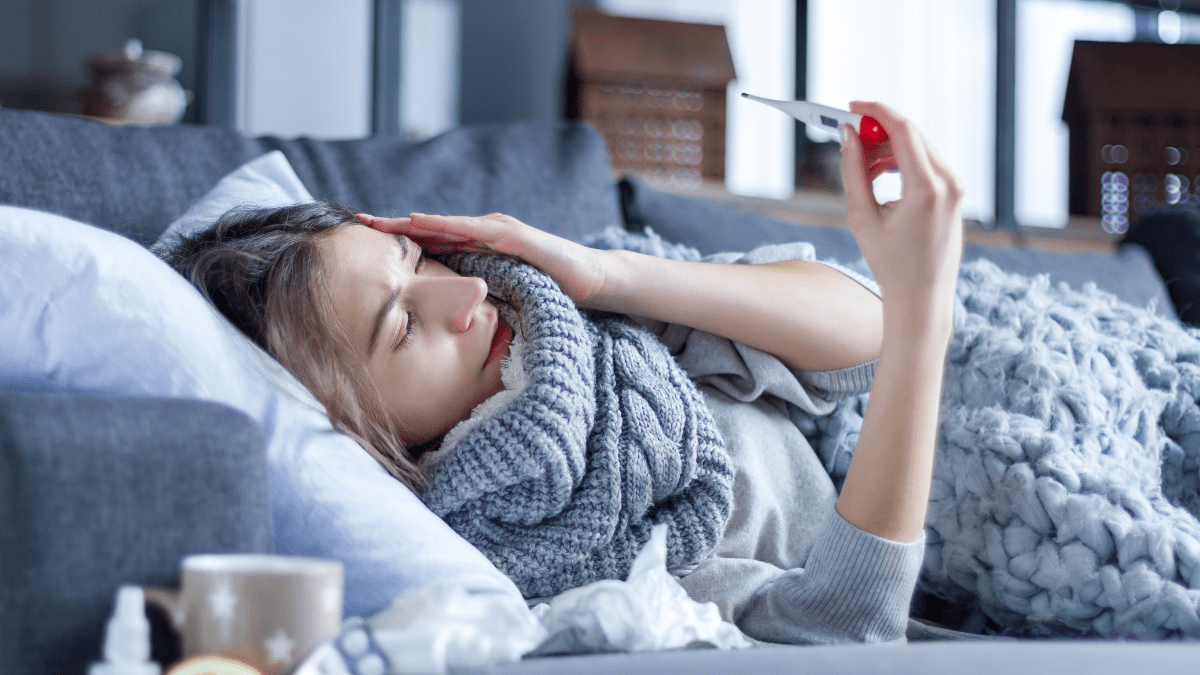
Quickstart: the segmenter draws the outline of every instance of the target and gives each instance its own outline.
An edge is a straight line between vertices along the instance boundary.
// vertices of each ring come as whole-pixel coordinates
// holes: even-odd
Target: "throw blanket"
[[[423,497],[428,506],[511,577],[526,597],[549,596],[596,580],[624,579],[655,524],[668,524],[667,564],[672,570],[691,567],[709,556],[721,537],[732,507],[732,463],[701,393],[655,337],[628,317],[603,313],[582,314],[549,277],[529,265],[508,257],[456,254],[444,261],[459,273],[485,278],[492,292],[511,305],[520,318],[509,316],[522,338],[514,342],[503,375],[508,389],[480,405],[469,419],[453,429],[432,459],[429,486]]]
[[[1200,335],[1170,319],[1124,303],[1088,284],[1082,291],[1006,273],[985,260],[963,266],[957,297],[955,334],[949,348],[943,395],[943,420],[927,525],[928,545],[922,587],[947,599],[974,600],[993,619],[1015,631],[1043,634],[1074,633],[1126,638],[1200,637],[1200,472]]]
[[[1008,273],[983,260],[963,264],[943,389],[942,420],[926,529],[927,548],[921,586],[925,592],[979,608],[1011,634],[1140,638],[1200,637],[1200,390],[1200,333],[1147,310],[1130,306],[1089,284],[1081,290]],[[844,477],[869,397],[844,398],[828,416],[812,417],[794,410],[793,418],[837,481]],[[656,235],[640,236],[609,229],[594,245],[695,260],[696,252],[664,243]]]

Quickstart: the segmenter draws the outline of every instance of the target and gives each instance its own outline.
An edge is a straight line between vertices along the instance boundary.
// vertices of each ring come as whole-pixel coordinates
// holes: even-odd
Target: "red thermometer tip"
[[[863,116],[860,124],[859,133],[860,137],[864,142],[876,144],[881,143],[887,140],[888,136],[878,121],[869,116]]]

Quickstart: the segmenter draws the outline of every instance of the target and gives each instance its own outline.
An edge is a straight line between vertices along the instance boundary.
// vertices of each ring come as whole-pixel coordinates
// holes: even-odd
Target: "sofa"
[[[200,552],[272,552],[337,556],[351,544],[312,542],[326,516],[333,522],[345,514],[303,504],[303,492],[282,473],[272,445],[281,434],[276,413],[238,404],[222,394],[182,395],[176,386],[133,386],[95,376],[86,359],[75,377],[71,361],[91,347],[87,340],[53,348],[28,344],[46,337],[9,332],[3,336],[8,357],[0,360],[0,673],[80,673],[100,656],[105,622],[120,584],[167,586],[177,583],[181,558]],[[170,224],[237,168],[271,151],[280,151],[310,194],[380,215],[503,212],[576,241],[613,225],[693,246],[704,254],[798,240],[813,242],[818,256],[853,264],[860,256],[847,230],[786,224],[703,200],[666,192],[631,177],[615,181],[602,140],[592,128],[574,123],[481,126],[459,129],[419,144],[395,138],[340,140],[253,138],[228,130],[191,126],[159,128],[112,127],[86,119],[0,109],[0,203],[88,224],[70,231],[85,256],[90,247],[150,247]],[[495,672],[959,672],[1180,672],[1200,661],[1200,646],[1187,644],[1025,641],[914,643],[888,646],[769,647],[733,652],[694,651],[537,658],[495,668]],[[1110,253],[1063,253],[967,245],[965,260],[986,256],[1010,272],[1041,274],[1076,286],[1091,282],[1134,304],[1172,315],[1172,303],[1148,253],[1135,245]],[[467,552],[451,547],[390,576],[359,560],[347,562],[347,582],[382,597],[435,574],[487,574]],[[14,288],[37,292],[38,270],[0,250],[0,328],[57,322],[53,301],[14,309]],[[154,657],[165,664],[177,659],[180,647],[162,616],[152,616]],[[94,283],[94,259],[78,269],[61,293]],[[347,590],[347,611],[368,612],[380,601]],[[40,349],[42,370],[32,375],[12,355]],[[96,340],[122,341],[120,324],[111,324]],[[386,550],[386,542],[371,541],[367,563]],[[445,536],[428,521],[420,536]],[[207,392],[219,387],[223,376],[212,375]],[[152,370],[155,356],[146,355],[143,367]]]

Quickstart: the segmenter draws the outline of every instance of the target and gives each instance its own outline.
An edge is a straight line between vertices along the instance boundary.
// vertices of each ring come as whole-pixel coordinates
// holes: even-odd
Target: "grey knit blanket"
[[[603,313],[581,313],[549,277],[528,265],[509,257],[455,254],[444,261],[459,273],[484,278],[492,291],[518,313],[508,317],[520,334],[503,369],[507,390],[480,405],[469,419],[450,432],[432,462],[424,502],[511,578],[526,597],[546,597],[599,579],[623,579],[655,524],[668,524],[668,567],[674,570],[692,567],[709,556],[722,536],[732,505],[733,466],[702,395],[656,337],[627,317]]]
[[[1200,638],[1200,333],[1088,285],[1080,290],[1005,272],[984,260],[963,264],[957,292],[955,322],[943,383],[942,418],[926,530],[927,544],[921,590],[979,609],[1010,634],[1139,638]],[[830,415],[815,417],[794,408],[792,416],[836,480],[843,478],[858,436],[868,395],[843,399]],[[598,241],[604,248],[625,248],[681,259],[699,259],[694,251],[664,242],[654,235],[636,236],[609,229]]]

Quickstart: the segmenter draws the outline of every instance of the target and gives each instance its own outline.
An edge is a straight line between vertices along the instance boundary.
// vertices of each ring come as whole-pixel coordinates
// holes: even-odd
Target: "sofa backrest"
[[[411,212],[475,215],[499,211],[574,240],[622,220],[604,140],[591,128],[581,123],[509,124],[458,129],[421,143],[383,137],[336,141],[302,138],[248,137],[235,131],[188,125],[165,127],[116,127],[85,119],[28,111],[0,110],[0,204],[35,208],[103,227],[148,245],[176,218],[227,174],[245,162],[271,150],[281,150],[315,198],[333,200],[379,215],[406,215]]]

